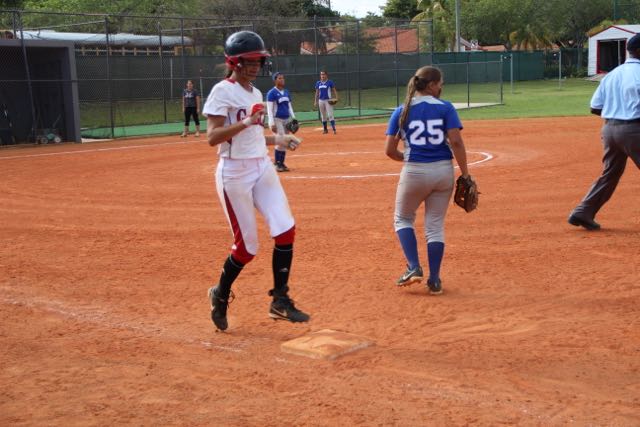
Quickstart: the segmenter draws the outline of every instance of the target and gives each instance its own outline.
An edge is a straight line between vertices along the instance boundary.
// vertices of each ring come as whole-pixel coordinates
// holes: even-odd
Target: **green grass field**
[[[560,86],[557,80],[549,80],[514,82],[514,89],[512,95],[510,85],[507,81],[504,86],[504,105],[459,111],[462,119],[492,119],[565,116],[575,116],[590,115],[589,103],[598,83],[581,79],[565,79]],[[442,98],[447,98],[446,88]]]
[[[536,117],[576,116],[589,114],[589,101],[598,83],[580,79],[566,79],[559,84],[558,80],[545,80],[514,82],[513,91],[510,82],[503,83],[503,105],[468,109],[460,109],[459,113],[462,120],[477,119],[494,119]],[[182,130],[180,102],[175,99],[167,103],[166,110],[162,103],[157,100],[126,102],[118,102],[114,114],[116,136],[127,136],[156,134],[178,133]],[[341,91],[336,118],[342,123],[385,122],[398,101],[403,102],[405,89],[401,87],[397,94],[395,87],[364,90],[359,94],[355,91]],[[454,102],[466,103],[468,99],[473,103],[500,103],[499,86],[496,82],[489,84],[474,84],[468,89],[466,85],[445,85],[442,98]],[[81,118],[84,137],[104,138],[110,136],[110,113],[107,103],[81,103]],[[317,112],[313,112],[313,93],[309,92],[292,93],[294,101],[294,108],[299,119],[303,121],[303,125],[317,125]],[[375,118],[357,118],[359,100],[362,115],[375,115]]]

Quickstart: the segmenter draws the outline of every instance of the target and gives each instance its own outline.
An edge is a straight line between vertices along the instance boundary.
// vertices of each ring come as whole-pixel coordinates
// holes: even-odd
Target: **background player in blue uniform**
[[[320,80],[316,82],[315,87],[316,91],[314,101],[314,109],[317,105],[320,112],[322,124],[324,129],[323,133],[328,134],[327,121],[329,121],[331,125],[334,134],[336,134],[336,129],[333,111],[333,105],[328,101],[332,99],[338,102],[338,94],[333,81],[328,79],[328,74],[324,71],[320,71]]]
[[[295,118],[295,116],[292,105],[292,98],[289,92],[285,87],[285,79],[283,73],[277,72],[272,75],[275,85],[267,94],[266,98],[267,102],[268,120],[268,125],[273,132],[278,135],[284,135],[290,132],[284,127],[288,121]],[[290,169],[285,165],[286,149],[276,146],[274,153],[276,170],[279,172],[286,172]]]
[[[391,159],[404,162],[397,188],[394,219],[394,226],[407,262],[407,270],[395,284],[402,286],[421,281],[423,277],[414,227],[417,208],[424,202],[425,208],[425,230],[429,271],[427,286],[431,294],[440,294],[442,290],[440,275],[440,268],[444,252],[444,220],[454,186],[454,176],[452,158],[455,157],[463,176],[468,177],[466,150],[461,135],[462,125],[455,109],[450,102],[439,99],[444,82],[440,70],[434,67],[427,66],[419,69],[409,80],[404,104],[396,109],[390,118],[386,135],[386,153]],[[398,151],[399,140],[404,141],[404,151]]]

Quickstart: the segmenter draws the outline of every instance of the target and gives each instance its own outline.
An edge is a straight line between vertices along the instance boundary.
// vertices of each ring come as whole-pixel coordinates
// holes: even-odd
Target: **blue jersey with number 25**
[[[447,142],[447,130],[457,128],[462,130],[462,125],[454,106],[449,102],[430,96],[420,96],[413,98],[407,119],[402,130],[400,130],[400,135],[404,142],[404,161],[428,163],[454,158]],[[386,135],[397,136],[399,129],[399,119],[404,106],[399,106],[393,113],[389,121]]]

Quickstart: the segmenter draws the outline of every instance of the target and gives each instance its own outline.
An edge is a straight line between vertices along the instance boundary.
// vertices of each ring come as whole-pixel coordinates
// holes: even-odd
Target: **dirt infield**
[[[261,221],[261,252],[234,284],[236,299],[229,308],[229,333],[216,333],[210,320],[206,291],[217,277],[232,238],[216,196],[212,177],[217,154],[201,139],[186,142],[177,137],[0,150],[0,210],[1,214],[0,271],[0,425],[14,425],[409,426],[428,425],[640,425],[640,403],[640,175],[631,162],[614,196],[597,218],[604,229],[594,233],[567,225],[566,217],[601,170],[598,117],[466,122],[463,136],[475,165],[470,167],[482,191],[479,210],[469,215],[452,206],[446,219],[447,243],[442,275],[445,295],[429,297],[423,287],[397,288],[393,284],[405,267],[392,227],[395,187],[400,166],[383,155],[384,125],[338,126],[339,135],[322,135],[318,129],[303,128],[304,145],[286,159],[293,172],[281,176],[298,224],[291,287],[296,304],[314,316],[307,326],[269,320],[267,291],[271,286],[271,241]],[[376,345],[328,363],[280,352],[280,343],[326,327],[372,339]]]

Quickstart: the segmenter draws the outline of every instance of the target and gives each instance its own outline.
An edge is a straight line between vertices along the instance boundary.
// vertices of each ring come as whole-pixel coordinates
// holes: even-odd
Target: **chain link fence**
[[[588,49],[580,48],[562,48],[555,50],[548,50],[544,52],[544,74],[545,78],[586,77],[588,65]]]
[[[4,55],[0,68],[0,95],[3,105],[11,107],[12,101],[6,93],[21,93],[30,98],[32,106],[20,126],[27,129],[18,139],[25,142],[35,142],[41,129],[54,128],[55,117],[43,117],[40,100],[31,93],[44,83],[57,85],[61,91],[77,88],[82,137],[107,138],[180,131],[182,90],[190,79],[204,100],[211,89],[224,75],[224,40],[232,33],[241,30],[251,30],[260,34],[272,54],[255,84],[265,94],[273,85],[271,74],[277,71],[285,74],[287,87],[291,93],[296,114],[302,121],[317,119],[318,113],[313,110],[314,87],[321,70],[327,71],[341,96],[336,112],[337,119],[386,115],[403,100],[407,81],[420,66],[435,64],[443,70],[447,84],[446,99],[468,105],[502,102],[502,84],[505,66],[500,53],[443,53],[434,51],[433,21],[414,22],[393,20],[379,26],[367,25],[365,20],[343,20],[332,18],[304,18],[232,19],[54,13],[8,10],[0,11],[0,37],[14,40],[21,48]],[[43,69],[39,74],[29,73],[32,51],[23,48],[36,41],[72,43],[74,52],[75,78],[67,80],[48,77]]]

